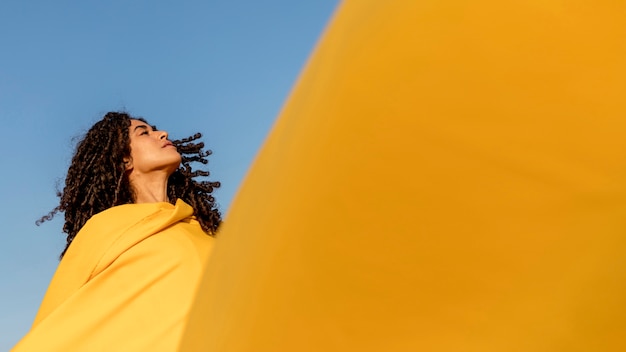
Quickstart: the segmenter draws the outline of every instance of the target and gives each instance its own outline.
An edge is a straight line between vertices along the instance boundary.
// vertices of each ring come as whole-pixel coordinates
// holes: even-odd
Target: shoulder
[[[78,233],[68,251],[68,255],[77,250],[83,251],[87,248],[96,247],[103,251],[108,251],[112,249],[123,250],[122,246],[130,246],[139,241],[192,215],[193,211],[187,204],[175,205],[167,203],[146,203],[144,204],[127,204],[113,207],[92,216]]]
[[[168,203],[147,203],[143,204],[126,204],[112,207],[94,215],[88,220],[80,231],[97,228],[109,228],[122,227],[132,225],[140,221],[145,218],[158,213],[163,210],[169,210],[174,209],[174,206]]]
[[[93,216],[80,231],[66,254],[62,262],[80,263],[82,267],[91,268],[89,277],[96,275],[107,267],[121,255],[132,248],[158,234],[179,228],[178,224],[186,225],[192,217],[193,209],[184,203],[174,205],[167,203],[147,203],[145,204],[132,204],[117,206],[104,211]],[[163,242],[163,237],[159,236],[155,242],[159,243]],[[148,244],[153,243],[152,239]]]

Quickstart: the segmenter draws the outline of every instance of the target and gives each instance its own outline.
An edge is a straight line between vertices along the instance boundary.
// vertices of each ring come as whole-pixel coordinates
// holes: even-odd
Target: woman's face
[[[131,153],[126,165],[127,169],[135,176],[146,175],[153,173],[161,173],[165,172],[168,176],[177,169],[181,161],[181,157],[176,148],[167,138],[168,136],[167,132],[154,130],[151,126],[144,122],[139,120],[131,119],[131,124],[129,128],[129,133]]]

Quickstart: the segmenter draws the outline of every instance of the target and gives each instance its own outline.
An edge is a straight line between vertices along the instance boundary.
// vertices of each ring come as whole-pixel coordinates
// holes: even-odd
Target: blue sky
[[[176,1],[119,0],[107,1],[85,1],[3,0],[0,4],[0,124],[3,135],[0,139],[2,174],[0,196],[5,204],[0,214],[3,247],[0,263],[0,351],[6,351],[27,332],[58,261],[65,239],[61,231],[62,217],[38,227],[33,222],[57,204],[55,185],[62,181],[72,153],[74,141],[107,111],[124,109],[168,131],[171,138],[185,137],[198,131],[204,133],[204,141],[214,153],[210,160],[211,179],[221,181],[223,186],[216,194],[221,209],[225,214],[240,183],[339,0],[293,1],[284,0]]]

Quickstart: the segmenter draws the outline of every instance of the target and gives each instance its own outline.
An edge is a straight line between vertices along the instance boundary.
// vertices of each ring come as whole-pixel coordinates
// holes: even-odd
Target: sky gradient
[[[197,132],[203,132],[205,144],[215,153],[209,159],[210,178],[223,184],[215,195],[225,215],[236,191],[308,57],[339,1],[296,2],[283,0],[218,2],[214,1],[64,1],[56,2],[7,0],[0,3],[0,119],[4,137],[0,138],[2,173],[0,193],[5,205],[0,216],[4,246],[0,258],[0,351],[8,350],[27,332],[58,261],[66,237],[61,231],[62,216],[39,227],[33,223],[56,206],[55,187],[61,186],[76,140],[108,111],[124,110],[170,132],[170,139],[182,138]]]

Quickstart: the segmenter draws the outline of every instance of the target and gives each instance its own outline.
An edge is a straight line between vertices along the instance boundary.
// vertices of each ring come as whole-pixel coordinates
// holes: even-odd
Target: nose
[[[168,137],[168,132],[166,131],[160,131],[160,135],[159,138],[162,139],[167,139]]]

